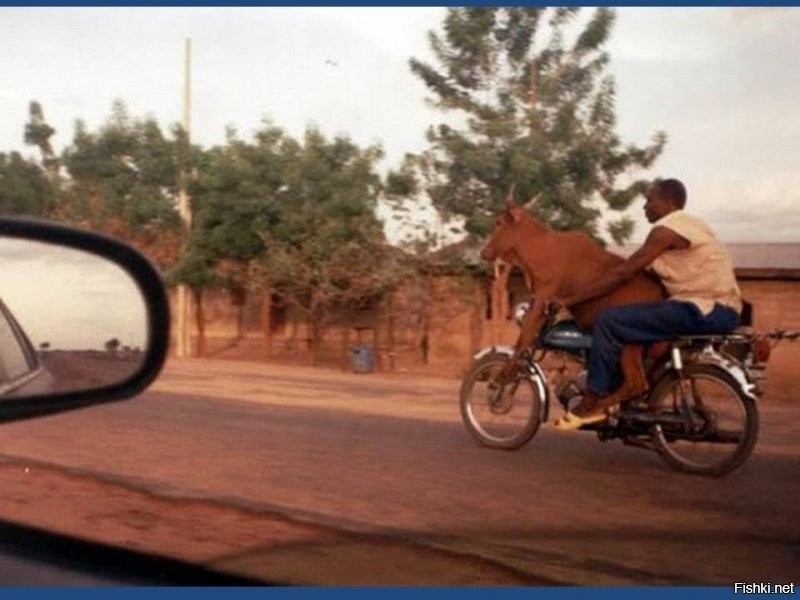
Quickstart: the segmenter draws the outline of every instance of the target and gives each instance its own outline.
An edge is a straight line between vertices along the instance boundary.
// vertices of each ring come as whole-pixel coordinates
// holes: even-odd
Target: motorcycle
[[[706,476],[723,476],[740,467],[754,450],[759,428],[758,399],[763,393],[767,361],[774,345],[783,340],[796,340],[800,333],[782,330],[760,333],[741,327],[734,334],[679,337],[670,341],[668,350],[644,359],[650,391],[626,401],[609,413],[606,421],[583,426],[578,431],[594,431],[601,441],[619,439],[625,444],[656,451],[670,467],[678,471]],[[481,445],[513,451],[526,445],[550,417],[552,400],[556,399],[566,413],[577,404],[585,391],[591,337],[572,319],[559,319],[557,311],[549,311],[535,342],[520,355],[514,377],[504,386],[497,385],[496,377],[515,356],[512,346],[492,346],[475,353],[471,367],[463,379],[460,392],[461,417],[466,428]],[[515,321],[520,325],[531,303],[523,303],[515,309]]]

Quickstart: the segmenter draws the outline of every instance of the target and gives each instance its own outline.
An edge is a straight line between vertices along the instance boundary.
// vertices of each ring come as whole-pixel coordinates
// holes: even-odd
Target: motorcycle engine
[[[587,372],[582,363],[576,360],[570,355],[565,353],[551,352],[548,357],[548,365],[543,365],[548,372],[548,377],[553,395],[562,405],[567,410],[571,410],[580,400],[585,392],[586,386]]]

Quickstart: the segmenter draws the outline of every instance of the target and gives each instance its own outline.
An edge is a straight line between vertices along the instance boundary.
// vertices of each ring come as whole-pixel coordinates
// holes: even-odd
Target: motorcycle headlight
[[[524,318],[530,307],[530,302],[522,302],[516,306],[514,313],[514,318],[517,325],[521,327]]]

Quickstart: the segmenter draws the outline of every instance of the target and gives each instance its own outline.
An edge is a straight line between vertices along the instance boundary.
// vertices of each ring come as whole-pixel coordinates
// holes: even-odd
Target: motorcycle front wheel
[[[493,389],[492,382],[509,361],[508,356],[494,352],[476,361],[463,380],[460,392],[460,406],[462,419],[467,429],[478,442],[487,447],[510,450],[514,450],[523,446],[536,434],[542,421],[544,401],[537,385],[522,373],[501,389]]]
[[[681,472],[711,476],[723,476],[740,467],[752,452],[757,440],[759,421],[756,403],[743,393],[738,383],[724,369],[711,365],[694,364],[685,366],[683,383],[675,372],[670,372],[658,382],[649,397],[650,410],[655,414],[659,422],[652,430],[652,441],[655,448],[670,467]]]

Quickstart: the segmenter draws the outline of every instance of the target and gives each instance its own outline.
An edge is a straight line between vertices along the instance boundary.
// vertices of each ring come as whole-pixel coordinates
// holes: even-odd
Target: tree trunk
[[[425,308],[423,322],[423,334],[421,342],[421,347],[423,359],[423,364],[427,366],[430,361],[431,339],[431,330],[433,323],[433,307],[436,306],[436,282],[433,275],[426,275],[426,284],[428,301]]]
[[[394,301],[393,294],[390,294],[387,300],[388,313],[387,326],[387,343],[389,362],[388,369],[391,371],[395,371],[396,367],[395,354],[395,324]]]
[[[244,310],[247,298],[247,289],[241,285],[232,285],[230,290],[232,302],[237,308],[236,313],[237,325],[236,340],[239,341],[244,337],[243,325],[244,317]]]
[[[268,358],[272,356],[272,294],[270,289],[266,289],[263,294],[261,312],[261,319],[262,329],[265,338],[266,354]]]
[[[291,316],[292,323],[291,328],[291,333],[288,346],[294,352],[297,346],[298,332],[299,327],[297,311],[293,309]]]
[[[195,352],[196,356],[201,357],[205,355],[206,349],[205,326],[205,319],[202,300],[202,289],[197,289],[193,288],[191,291],[194,299],[195,317],[195,322],[197,330],[197,344]]]
[[[422,335],[420,343],[420,348],[422,359],[422,364],[426,366],[429,364],[430,344],[429,332],[430,328],[430,320],[427,315],[423,317],[422,331]]]
[[[485,293],[481,285],[477,284],[474,291],[474,302],[470,317],[470,335],[471,351],[475,352],[483,346],[483,325],[485,318],[484,309]]]
[[[320,327],[317,316],[311,315],[309,325],[309,347],[308,358],[310,366],[317,366],[319,363]]]
[[[307,346],[308,358],[308,364],[311,366],[317,366],[318,362],[318,351],[320,332],[320,312],[316,302],[312,299],[308,317],[308,326],[307,330],[308,342]]]

